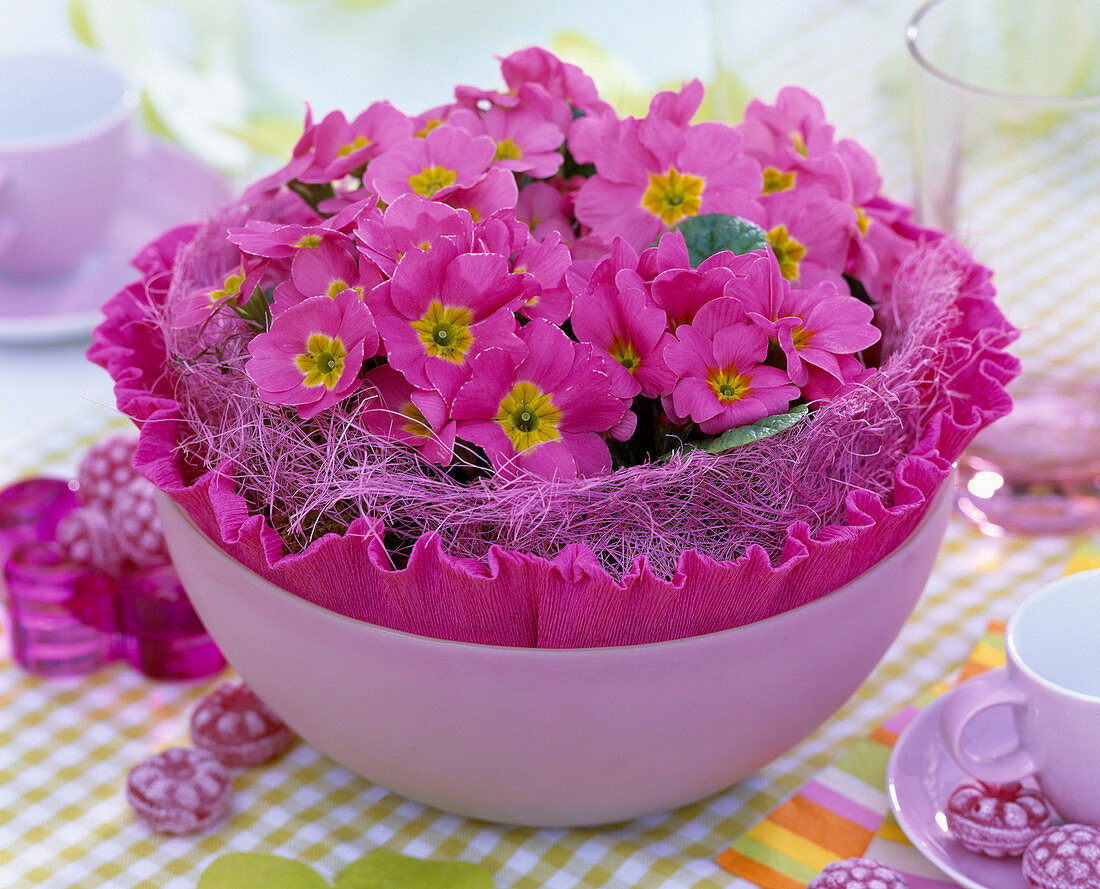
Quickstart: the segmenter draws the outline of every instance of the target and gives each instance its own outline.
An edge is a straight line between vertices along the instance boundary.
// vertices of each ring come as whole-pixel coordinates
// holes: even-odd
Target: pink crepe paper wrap
[[[141,428],[136,467],[183,508],[206,534],[242,564],[295,595],[353,618],[416,634],[483,644],[555,648],[590,647],[657,642],[723,630],[770,617],[813,600],[845,584],[893,550],[915,527],[958,455],[977,432],[1012,407],[1003,386],[1018,372],[1018,362],[1004,350],[1016,335],[993,302],[989,274],[956,243],[935,233],[910,227],[916,249],[895,278],[884,334],[882,373],[887,390],[895,377],[919,391],[919,435],[901,445],[901,455],[892,469],[893,491],[887,502],[867,490],[852,489],[845,498],[846,521],[812,531],[803,520],[789,524],[778,559],[753,543],[733,561],[717,561],[690,549],[680,555],[674,575],[663,579],[640,557],[622,578],[610,575],[590,547],[569,544],[550,559],[493,545],[482,559],[454,556],[434,533],[418,539],[404,568],[394,569],[382,541],[384,528],[378,520],[356,519],[342,535],[327,534],[297,553],[288,553],[282,539],[263,516],[252,514],[235,484],[231,464],[210,469],[186,464],[179,444],[186,433],[156,312],[166,299],[174,252],[194,235],[193,227],[174,230],[143,251],[136,262],[144,278],[110,300],[88,356],[113,376],[118,406]],[[946,322],[937,330],[910,330],[907,322],[925,293],[947,293]],[[925,361],[930,349],[937,361]]]

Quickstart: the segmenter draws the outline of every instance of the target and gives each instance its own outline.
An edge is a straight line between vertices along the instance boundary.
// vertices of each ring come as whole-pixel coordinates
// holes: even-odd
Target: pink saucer
[[[0,343],[9,344],[67,341],[87,336],[101,318],[99,307],[112,295],[138,276],[128,262],[141,247],[165,230],[181,223],[199,220],[231,199],[230,186],[220,175],[192,157],[164,143],[144,139],[137,143],[126,201],[109,230],[105,244],[73,272],[53,278],[34,280],[0,275]]]
[[[946,700],[953,692],[949,691],[919,712],[897,740],[888,764],[887,787],[891,806],[902,829],[914,846],[933,864],[966,889],[1030,889],[1023,876],[1019,857],[997,859],[967,850],[948,834],[945,810],[948,798],[957,786],[971,779],[957,764],[943,743],[939,731],[940,713]],[[968,728],[968,737],[973,737],[974,746],[992,755],[1002,754],[1016,745],[1011,714],[1005,707],[994,707],[978,715]]]

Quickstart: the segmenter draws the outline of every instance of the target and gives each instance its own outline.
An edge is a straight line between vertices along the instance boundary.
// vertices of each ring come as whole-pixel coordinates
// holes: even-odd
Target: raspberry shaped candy
[[[118,577],[122,572],[126,558],[106,514],[95,507],[81,506],[71,511],[60,522],[56,531],[56,539],[67,558],[78,564],[113,577]]]
[[[78,465],[77,474],[77,498],[82,505],[98,508],[105,513],[109,512],[116,493],[138,476],[132,465],[138,441],[134,436],[114,436],[98,442],[88,450]]]
[[[1054,825],[1035,838],[1025,851],[1022,864],[1024,877],[1030,886],[1040,889],[1100,889],[1100,827],[1081,824]]]
[[[844,860],[831,862],[807,885],[806,889],[909,889],[908,885],[896,871],[872,859],[862,858],[850,858]]]
[[[1021,855],[1031,841],[1050,825],[1052,815],[1047,803],[1037,789],[1023,787],[1018,783],[995,785],[966,783],[955,789],[948,801],[946,813],[947,828],[951,836],[968,850],[996,858]]]
[[[291,741],[292,733],[285,723],[242,681],[222,684],[201,700],[192,713],[190,723],[190,730],[193,743],[213,754],[224,764],[234,766],[253,766],[269,761],[285,749]]]
[[[110,520],[117,536],[123,553],[139,567],[151,567],[169,562],[169,556],[155,502],[155,487],[144,478],[136,477],[117,493],[110,511]]]
[[[174,747],[146,759],[132,769],[127,777],[126,798],[136,814],[154,830],[172,834],[185,834],[205,828],[217,820],[227,810],[230,794],[230,777],[224,766],[209,752],[192,748]]]

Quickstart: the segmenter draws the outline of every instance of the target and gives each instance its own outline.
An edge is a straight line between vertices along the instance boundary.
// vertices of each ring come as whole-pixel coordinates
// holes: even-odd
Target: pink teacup
[[[1100,825],[1100,569],[1066,576],[1031,595],[1010,619],[1006,629],[1006,670],[981,675],[961,685],[944,704],[940,726],[944,741],[961,768],[980,781],[1001,785],[1035,774],[1045,796],[1064,820]],[[1013,749],[1002,751],[976,749],[965,728],[979,712],[998,705],[1012,706],[1018,743]]]
[[[105,61],[90,53],[62,52],[38,52],[0,56],[0,274],[23,277],[44,277],[68,272],[89,256],[103,240],[124,195],[130,156],[132,121],[137,96],[123,75]]]

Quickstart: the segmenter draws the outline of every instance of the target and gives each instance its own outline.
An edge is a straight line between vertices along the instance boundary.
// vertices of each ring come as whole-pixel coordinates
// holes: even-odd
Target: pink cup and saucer
[[[925,857],[965,889],[1029,889],[1018,857],[994,858],[965,849],[947,830],[947,799],[960,784],[977,781],[999,786],[1017,782],[1038,788],[1061,821],[1100,825],[1100,569],[1066,576],[1031,595],[1008,621],[1005,634],[1006,667],[976,676],[947,693],[919,712],[896,742],[888,768],[888,789],[892,808],[905,834]]]
[[[101,303],[136,276],[128,261],[147,242],[172,225],[200,219],[230,199],[230,187],[218,174],[177,150],[136,135],[133,119],[138,96],[124,75],[100,56],[82,52],[40,52],[0,56],[0,344],[81,339],[98,322]]]

